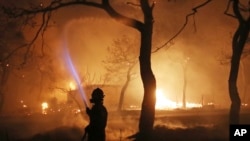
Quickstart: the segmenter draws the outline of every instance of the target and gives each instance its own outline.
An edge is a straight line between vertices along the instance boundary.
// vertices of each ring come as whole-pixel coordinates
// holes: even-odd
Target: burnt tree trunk
[[[140,66],[140,72],[144,90],[144,95],[141,107],[141,113],[139,123],[139,133],[138,140],[143,141],[152,140],[150,139],[150,135],[152,132],[154,123],[155,113],[155,107],[156,99],[155,95],[156,87],[156,80],[151,68],[151,56],[152,40],[153,20],[152,9],[154,8],[149,6],[148,2],[141,0],[142,9],[144,13],[144,23],[143,27],[141,31],[141,44],[139,60]]]
[[[241,103],[241,99],[240,99],[237,87],[237,81],[239,69],[240,61],[242,52],[244,48],[246,41],[248,37],[249,31],[250,22],[250,18],[249,16],[247,20],[244,20],[244,19],[240,13],[238,6],[239,2],[239,0],[234,0],[233,3],[233,9],[237,19],[238,19],[239,23],[239,25],[233,37],[232,46],[232,51],[231,66],[230,71],[228,84],[229,86],[229,94],[231,102],[231,104],[229,116],[229,123],[232,124],[239,124],[240,111]]]

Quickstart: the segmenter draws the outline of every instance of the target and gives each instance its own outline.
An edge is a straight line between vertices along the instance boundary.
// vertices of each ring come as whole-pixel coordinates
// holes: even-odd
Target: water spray
[[[74,79],[76,83],[80,94],[82,99],[85,106],[85,107],[89,107],[88,103],[87,100],[88,102],[87,95],[85,93],[83,88],[81,84],[80,78],[75,68],[71,58],[68,50],[66,41],[65,40],[63,44],[64,48],[64,55],[66,63],[70,71],[70,72]]]

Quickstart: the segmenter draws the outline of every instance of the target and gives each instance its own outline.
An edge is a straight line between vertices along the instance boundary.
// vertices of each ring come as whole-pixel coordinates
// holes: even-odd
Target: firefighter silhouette
[[[86,110],[90,120],[89,124],[85,129],[85,133],[83,137],[82,136],[82,141],[86,139],[87,136],[87,141],[105,141],[105,137],[106,137],[105,133],[105,129],[106,127],[108,114],[106,108],[103,104],[104,93],[103,93],[102,89],[98,88],[97,88],[93,90],[91,99],[90,100],[91,103],[93,103],[93,105],[91,109],[87,107]]]

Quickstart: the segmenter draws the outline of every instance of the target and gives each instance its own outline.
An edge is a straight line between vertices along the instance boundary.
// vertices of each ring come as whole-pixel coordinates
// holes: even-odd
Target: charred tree
[[[150,140],[150,135],[152,132],[154,123],[155,113],[155,108],[156,98],[155,94],[156,90],[156,80],[151,67],[151,55],[152,41],[153,21],[154,21],[153,17],[152,12],[154,5],[150,6],[148,1],[145,0],[141,0],[141,7],[144,14],[144,23],[140,31],[141,35],[141,43],[139,61],[141,78],[143,83],[144,93],[143,99],[141,107],[141,112],[139,124],[139,135],[138,140],[145,141]]]
[[[228,83],[229,89],[229,94],[231,102],[231,104],[229,116],[229,123],[232,124],[239,124],[240,114],[241,101],[237,87],[237,81],[239,69],[240,61],[243,50],[248,37],[250,26],[250,16],[247,17],[247,19],[244,19],[242,14],[240,12],[239,4],[239,0],[233,0],[233,10],[236,17],[239,23],[238,27],[235,32],[233,37],[232,44],[232,54],[230,71]],[[248,11],[249,13],[249,8]]]
[[[145,141],[150,140],[150,136],[152,132],[154,123],[155,113],[155,106],[156,100],[155,96],[156,86],[156,80],[151,67],[151,55],[152,43],[153,21],[153,16],[152,12],[154,7],[154,2],[151,6],[148,0],[140,0],[140,4],[144,17],[144,21],[143,23],[136,20],[130,19],[125,18],[114,11],[114,9],[110,7],[108,1],[104,1],[104,5],[108,6],[106,10],[109,14],[117,20],[129,26],[131,26],[139,31],[140,33],[141,38],[140,43],[141,43],[140,48],[139,59],[140,73],[143,85],[144,92],[143,99],[141,106],[141,112],[139,122],[139,132],[137,137],[136,140]]]

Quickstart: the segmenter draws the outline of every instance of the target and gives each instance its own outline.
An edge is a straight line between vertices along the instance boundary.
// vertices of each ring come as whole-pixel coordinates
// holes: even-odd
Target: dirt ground
[[[174,111],[156,111],[155,125],[153,135],[154,141],[229,141],[228,110],[184,110],[178,110]],[[18,116],[2,116],[0,120],[0,141],[75,141],[79,141],[84,132],[84,128],[88,122],[87,118],[83,119],[80,115],[54,114],[56,115],[42,115]],[[139,111],[124,111],[123,113],[109,112],[108,124],[106,130],[107,141],[132,141],[126,137],[128,137],[134,134],[138,131],[138,125]],[[250,111],[246,110],[241,113],[241,124],[250,124]]]

